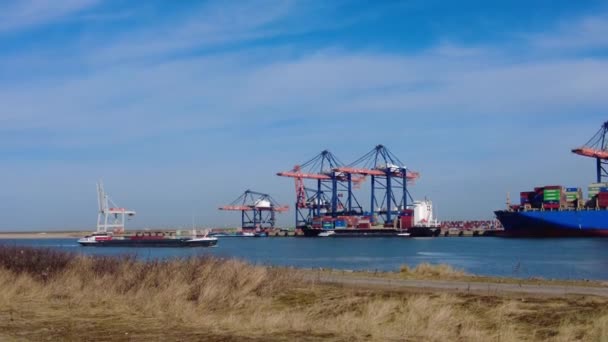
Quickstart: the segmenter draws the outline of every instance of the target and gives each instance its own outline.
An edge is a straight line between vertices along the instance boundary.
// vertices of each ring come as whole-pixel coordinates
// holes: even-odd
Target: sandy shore
[[[81,237],[91,232],[77,231],[63,231],[61,232],[0,232],[0,239],[47,239],[66,238],[74,238]]]

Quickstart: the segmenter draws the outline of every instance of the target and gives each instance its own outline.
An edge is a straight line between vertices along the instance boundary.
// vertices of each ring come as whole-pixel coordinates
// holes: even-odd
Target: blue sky
[[[0,230],[92,228],[96,212],[95,182],[102,177],[116,203],[139,211],[134,227],[190,225],[193,212],[198,223],[209,225],[237,225],[240,215],[217,211],[216,207],[230,202],[248,188],[272,194],[276,199],[294,207],[293,181],[274,176],[328,148],[344,162],[353,161],[381,142],[422,177],[411,190],[415,198],[429,197],[436,203],[439,219],[492,218],[492,210],[503,207],[507,191],[515,195],[536,185],[557,184],[581,187],[594,180],[593,161],[569,154],[569,149],[584,143],[608,117],[608,5],[603,1],[287,1],[183,1],[21,0],[0,3]],[[284,225],[293,223],[292,211],[279,219]]]

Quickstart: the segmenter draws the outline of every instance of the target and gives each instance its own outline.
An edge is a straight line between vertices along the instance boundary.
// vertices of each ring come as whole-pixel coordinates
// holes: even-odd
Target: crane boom
[[[602,179],[608,179],[608,141],[607,137],[608,133],[608,121],[605,121],[599,131],[586,143],[581,147],[576,148],[571,150],[575,154],[596,159],[597,183],[602,182]]]
[[[286,172],[281,172],[277,173],[278,176],[307,179],[327,180],[331,179],[331,177],[326,175],[320,174],[303,173],[297,172],[290,171]]]

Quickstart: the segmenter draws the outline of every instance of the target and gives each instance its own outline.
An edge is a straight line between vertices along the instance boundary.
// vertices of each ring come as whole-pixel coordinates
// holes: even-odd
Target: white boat
[[[329,237],[335,234],[335,232],[333,231],[325,231],[320,233],[319,232],[318,237]]]
[[[196,237],[189,239],[185,241],[187,244],[199,246],[203,246],[216,247],[218,238],[207,236],[206,235],[202,237]]]

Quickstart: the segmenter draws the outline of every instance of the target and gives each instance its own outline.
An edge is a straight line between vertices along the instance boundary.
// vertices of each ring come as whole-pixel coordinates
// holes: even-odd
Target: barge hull
[[[158,240],[136,239],[113,239],[109,240],[90,242],[79,241],[80,245],[84,246],[105,247],[212,247],[217,245],[217,240],[191,241],[187,239],[172,239]]]
[[[440,227],[413,227],[408,229],[384,228],[349,228],[328,230],[305,227],[301,229],[305,237],[316,237],[323,232],[333,231],[334,233],[331,237],[354,237],[358,238],[363,237],[402,237],[398,234],[409,233],[411,237],[429,237],[438,236],[440,233]]]

